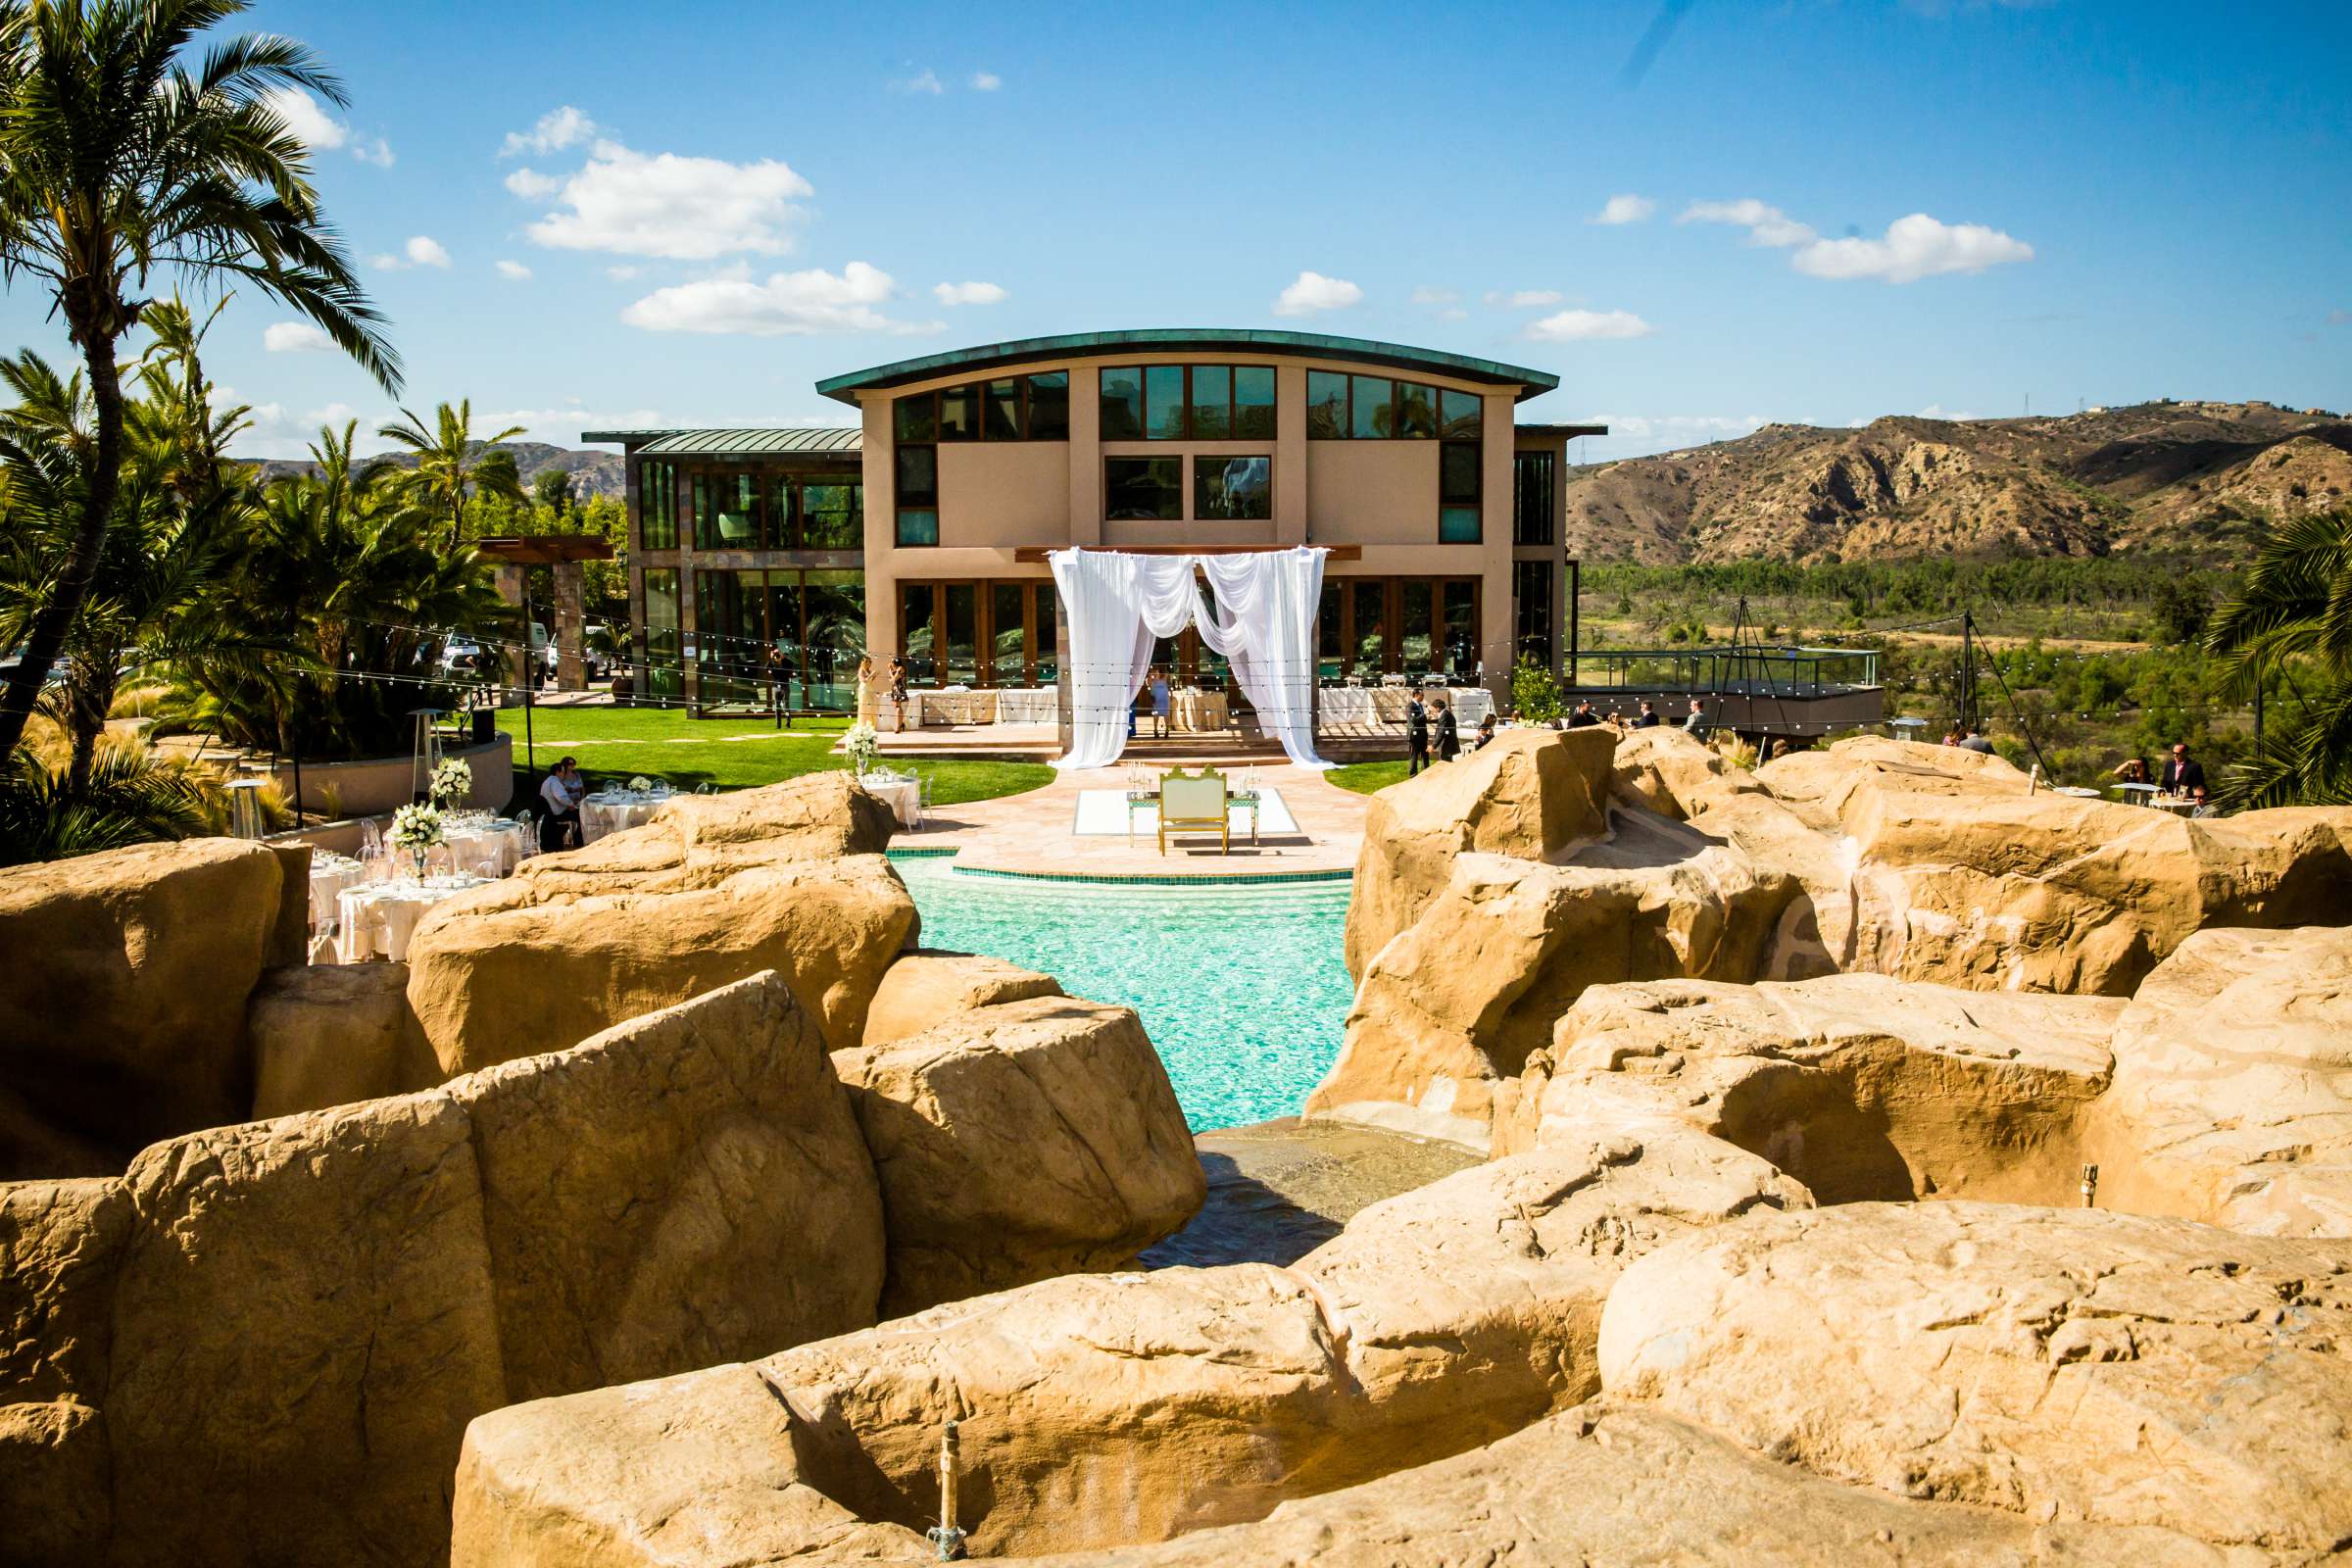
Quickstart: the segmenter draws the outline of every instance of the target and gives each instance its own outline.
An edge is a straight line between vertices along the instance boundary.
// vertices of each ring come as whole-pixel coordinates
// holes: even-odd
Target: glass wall
[[[799,550],[855,550],[862,548],[861,482],[839,472],[819,474],[764,473],[747,467],[699,470],[690,475],[693,547],[698,551]]]
[[[662,462],[646,461],[639,466],[640,548],[649,551],[677,549],[677,473],[673,465]]]
[[[1276,380],[1273,367],[1222,365],[1103,367],[1099,370],[1101,436],[1104,441],[1136,439],[1173,440],[1272,439],[1276,433]]]
[[[1514,545],[1546,546],[1553,544],[1556,501],[1556,454],[1550,451],[1524,451],[1514,454],[1514,516],[1513,539]]]
[[[928,581],[900,583],[900,653],[906,660],[909,684],[918,686],[964,685],[1018,687],[1051,684],[1057,674],[1054,590],[1050,581]]]
[[[893,400],[895,443],[971,440],[1066,440],[1068,436],[1068,371],[1053,371],[1006,377],[909,395]]]
[[[682,695],[681,650],[679,605],[679,573],[674,569],[648,569],[643,573],[645,631],[645,665],[640,690],[655,698],[675,699]],[[674,514],[672,527],[674,545]]]
[[[847,710],[855,706],[855,668],[864,650],[864,586],[862,570],[736,569],[696,571],[695,639],[701,703]],[[653,573],[648,572],[649,651],[652,643]]]

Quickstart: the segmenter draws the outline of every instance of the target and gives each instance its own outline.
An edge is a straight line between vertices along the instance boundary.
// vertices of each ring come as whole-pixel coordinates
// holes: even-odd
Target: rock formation
[[[1376,796],[1355,879],[1349,954],[1361,980],[1339,1061],[1306,1103],[1306,1114],[1355,1119],[1483,1150],[1524,1065],[1588,987],[1655,978],[1749,983],[1863,972],[1973,990],[2125,996],[2193,932],[2215,926],[2272,927],[2344,918],[2352,874],[2352,809],[2271,810],[2207,821],[2038,792],[2005,760],[1954,749],[1863,738],[1777,760],[1748,776],[1681,731],[1652,728],[1620,744],[1608,728],[1526,733],[1493,762],[1439,769]],[[1592,784],[1614,791],[1596,815]]]
[[[245,998],[275,954],[285,863],[269,850],[244,841],[208,839],[142,846],[10,869],[0,882],[0,1101],[23,1108],[0,1116],[0,1179],[118,1173],[132,1152],[156,1139],[244,1117],[253,1091],[245,1023]],[[307,901],[306,880],[296,879],[291,897]],[[79,1153],[74,1170],[55,1163]]]

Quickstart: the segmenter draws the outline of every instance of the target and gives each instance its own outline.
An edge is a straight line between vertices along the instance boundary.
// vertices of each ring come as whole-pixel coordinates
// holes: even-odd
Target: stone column
[[[518,564],[503,564],[494,568],[494,585],[503,602],[519,609],[524,601],[527,567]],[[521,627],[519,634],[520,647],[506,650],[510,684],[519,687],[527,683],[530,677],[529,664],[530,630],[527,623]]]
[[[562,562],[553,565],[555,631],[558,660],[556,685],[559,690],[569,692],[586,690],[584,655],[584,566],[579,562]]]

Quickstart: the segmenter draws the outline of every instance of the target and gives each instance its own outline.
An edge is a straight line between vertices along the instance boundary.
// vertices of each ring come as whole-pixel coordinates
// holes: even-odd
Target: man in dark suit
[[[1603,721],[1593,708],[1590,698],[1580,702],[1567,719],[1567,727],[1572,729],[1598,725]]]
[[[2165,794],[2189,796],[2202,806],[2207,802],[2207,783],[2201,764],[2190,757],[2186,743],[2178,743],[2173,747],[2171,760],[2164,766],[2159,782],[2161,789]]]
[[[1410,696],[1405,714],[1408,749],[1408,777],[1413,776],[1430,764],[1430,736],[1428,710],[1417,687]]]

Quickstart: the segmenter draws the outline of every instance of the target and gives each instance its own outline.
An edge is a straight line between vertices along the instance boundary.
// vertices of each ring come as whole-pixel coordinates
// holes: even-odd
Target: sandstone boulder
[[[2032,787],[2030,776],[1998,757],[1952,747],[1865,736],[1838,742],[1828,747],[1789,753],[1759,765],[1754,776],[1769,792],[1819,830],[1838,831],[1849,802],[1857,792],[1892,791],[1959,799],[1991,794],[2026,796]]]
[[[860,1042],[867,1005],[882,973],[915,926],[913,902],[883,858],[860,856],[832,861],[784,862],[733,873],[716,886],[677,892],[573,896],[521,877],[491,885],[437,907],[421,921],[410,947],[410,999],[443,1070],[452,1074],[576,1043],[607,1027],[769,968],[781,974],[836,1050]]]
[[[52,1568],[58,1564],[103,1562],[112,1527],[106,1432],[96,1409],[76,1399],[12,1403],[0,1398],[0,1500],[7,1501],[6,1528],[0,1530],[0,1564],[7,1568]]]
[[[94,1404],[103,1396],[108,1381],[116,1270],[132,1221],[131,1204],[120,1181],[91,1179],[0,1184],[0,1404],[73,1397]]]
[[[199,1133],[146,1150],[123,1178],[136,1213],[119,1274],[104,1422],[112,1453],[115,1560],[142,1564],[431,1560],[447,1527],[451,1467],[466,1419],[507,1399],[474,1155],[466,1111],[444,1096],[426,1094]]]
[[[243,1006],[276,934],[282,875],[279,858],[258,844],[224,838],[145,845],[0,871],[0,952],[14,956],[0,967],[0,1090],[67,1141],[83,1141],[113,1152],[117,1166],[148,1141],[243,1117],[252,1098]],[[13,1140],[0,1147],[0,1179],[63,1174],[40,1163],[43,1152]]]
[[[714,887],[737,872],[759,866],[881,854],[897,825],[888,805],[858,788],[847,773],[825,770],[759,788],[709,795],[679,795],[661,808],[647,824],[602,837],[594,844],[526,860],[519,873],[543,890],[578,895],[684,891]]]
[[[405,963],[305,965],[266,970],[248,1002],[248,1024],[255,1065],[254,1118],[263,1119],[416,1091],[438,1083],[443,1075],[407,1000],[409,969]]]
[[[1592,988],[1560,1019],[1550,1051],[1531,1060],[1495,1141],[1498,1152],[1537,1148],[1624,1125],[1629,1108],[1675,1120],[1760,1155],[1829,1202],[1938,1196],[2061,1204],[2077,1201],[2082,1121],[2110,1079],[2106,1039],[2125,1004],[2110,999],[1977,993],[1865,975],[1843,975],[1791,984],[1738,985],[1670,980]]]
[[[612,1028],[565,1052],[510,1061],[452,1082],[445,1091],[469,1117],[509,1397],[522,1399],[657,1376],[842,1333],[873,1322],[884,1272],[882,1210],[872,1163],[814,1024],[775,974],[769,971]]]
[[[1740,767],[1694,736],[1677,727],[1663,725],[1635,731],[1617,741],[1613,752],[1611,789],[1619,800],[1675,820],[1688,819],[1720,803],[1740,797],[1769,795],[1765,787],[1749,770]]]
[[[1755,1452],[1840,1482],[1898,1495],[1998,1508],[2033,1522],[2152,1527],[2227,1548],[2257,1549],[2302,1560],[2340,1549],[2352,1524],[2352,1244],[2245,1237],[2188,1222],[2101,1212],[1963,1202],[1917,1205],[1866,1204],[1759,1217],[1662,1249],[1631,1267],[1610,1295],[1600,1333],[1602,1378],[1613,1399],[1647,1399],[1663,1412],[1703,1424]]]
[[[1010,1002],[1064,995],[1058,981],[994,957],[951,953],[915,951],[900,956],[884,972],[866,1016],[863,1045],[875,1046],[922,1032],[970,1009]]]
[[[2352,1236],[2352,928],[2312,927],[2288,931],[2208,930],[2191,935],[2139,986],[2113,1033],[2115,1083],[2088,1115],[2082,1156],[2100,1167],[2099,1201],[2106,1207],[2193,1218],[2263,1236]]]
[[[1111,1268],[1183,1225],[1200,1206],[1205,1182],[1173,1088],[1133,1011],[1123,1007],[1051,995],[1000,1004],[956,1015],[924,1032],[833,1054],[880,1178],[891,1251],[884,1316],[1074,1270]]]
[[[1596,726],[1574,731],[1503,730],[1490,746],[1375,794],[1368,810],[1347,927],[1345,957],[1350,973],[1360,977],[1381,947],[1419,918],[1420,911],[1446,885],[1453,857],[1465,852],[1502,855],[1533,860],[1555,858],[1604,833],[1615,731]]]
[[[1384,947],[1363,973],[1339,1058],[1305,1103],[1305,1115],[1337,1115],[1484,1150],[1489,1143],[1496,1094],[1534,1051],[1548,1043],[1555,1022],[1588,985],[1669,976],[1744,979],[1755,974],[1797,884],[1689,827],[1646,813],[1617,812],[1613,840],[1582,850],[1564,866],[1484,853],[1456,856],[1448,882],[1410,927]]]

